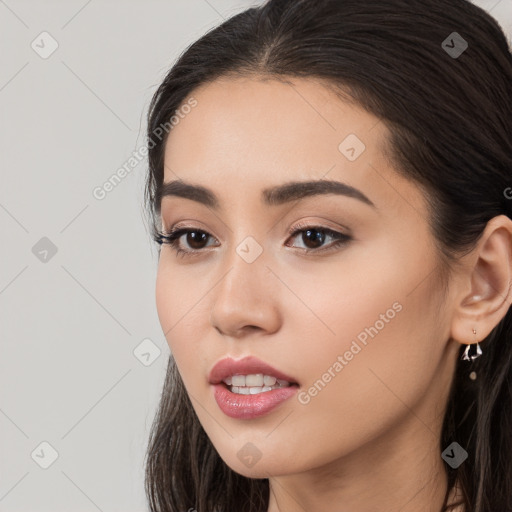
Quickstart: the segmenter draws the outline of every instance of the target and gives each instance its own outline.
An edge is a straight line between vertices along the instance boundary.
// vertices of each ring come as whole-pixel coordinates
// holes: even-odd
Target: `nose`
[[[279,282],[266,265],[265,259],[262,253],[255,261],[248,263],[234,250],[233,254],[228,263],[229,269],[214,290],[214,296],[210,319],[211,325],[220,333],[226,336],[239,338],[256,331],[263,335],[278,331],[281,321],[279,303]]]

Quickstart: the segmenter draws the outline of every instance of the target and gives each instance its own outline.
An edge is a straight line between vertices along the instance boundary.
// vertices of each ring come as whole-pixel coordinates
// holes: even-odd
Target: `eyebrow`
[[[361,191],[345,183],[331,180],[318,180],[316,181],[302,181],[290,182],[262,190],[262,201],[269,206],[276,206],[309,197],[322,194],[335,194],[353,198],[358,200],[376,209],[375,204]],[[163,197],[174,196],[185,198],[198,202],[210,208],[217,210],[220,208],[220,201],[213,191],[200,185],[196,185],[179,180],[175,180],[170,182],[164,183],[156,189],[155,199],[158,210],[160,212],[161,201]]]

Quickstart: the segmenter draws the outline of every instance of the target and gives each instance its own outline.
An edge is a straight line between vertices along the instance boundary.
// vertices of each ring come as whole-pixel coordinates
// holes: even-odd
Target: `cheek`
[[[205,351],[201,349],[201,340],[206,340],[210,312],[206,300],[203,300],[211,287],[206,279],[197,279],[190,275],[189,271],[182,271],[176,266],[172,265],[161,256],[158,267],[156,282],[155,294],[157,313],[163,332],[187,389],[201,381],[197,377],[197,369],[206,367],[201,360],[206,356]]]
[[[357,394],[373,380],[368,368],[373,367],[380,368],[384,363],[387,367],[404,341],[403,335],[404,317],[412,313],[403,305],[403,299],[388,285],[394,280],[391,269],[387,269],[388,275],[383,275],[375,267],[364,275],[367,284],[356,271],[338,272],[336,278],[331,275],[317,275],[314,287],[299,286],[298,282],[290,285],[309,309],[309,311],[295,303],[287,316],[294,319],[297,336],[290,351],[290,357],[296,360],[294,366],[302,369],[305,387],[312,387],[310,397],[315,396],[316,403],[321,403],[320,395],[332,403],[343,402],[342,395],[348,392]],[[379,275],[379,279],[373,279],[373,272]],[[325,402],[325,410],[330,410]]]
[[[442,354],[442,344],[436,346],[433,339],[442,339],[440,321],[435,312],[435,287],[430,279],[423,279],[428,272],[424,268],[433,268],[424,252],[414,256],[401,257],[389,248],[381,248],[379,260],[347,259],[344,264],[315,270],[314,286],[306,286],[314,280],[304,275],[289,282],[291,287],[308,307],[308,312],[295,301],[286,314],[295,320],[295,330],[298,335],[290,354],[294,367],[301,368],[303,394],[299,398],[301,418],[305,428],[319,432],[319,425],[328,430],[327,436],[338,436],[339,448],[346,444],[348,439],[370,439],[380,429],[401,417],[409,409],[403,404],[414,405],[426,390]]]
[[[190,269],[182,269],[171,261],[171,257],[163,252],[171,249],[164,248],[160,257],[156,280],[155,297],[158,316],[163,331],[170,346],[179,332],[189,329],[189,335],[194,333],[193,322],[198,322],[197,313],[202,310],[201,299],[208,293],[208,283],[206,279],[199,279],[192,274]]]
[[[159,320],[163,332],[169,343],[169,335],[173,326],[176,322],[176,307],[178,303],[177,298],[182,291],[176,286],[171,277],[171,273],[163,261],[164,257],[161,253],[158,266],[155,291],[156,307]]]

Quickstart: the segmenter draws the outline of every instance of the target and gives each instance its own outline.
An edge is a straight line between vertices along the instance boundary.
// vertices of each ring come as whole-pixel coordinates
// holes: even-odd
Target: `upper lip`
[[[226,378],[235,375],[261,374],[275,377],[279,379],[284,380],[292,384],[297,384],[294,378],[274,368],[270,365],[252,356],[248,356],[238,360],[229,357],[222,359],[216,363],[210,371],[208,379],[210,384],[218,384]]]

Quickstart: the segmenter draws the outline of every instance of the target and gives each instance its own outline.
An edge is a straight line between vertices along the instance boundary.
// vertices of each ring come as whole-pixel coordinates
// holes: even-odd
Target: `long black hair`
[[[483,10],[466,0],[270,0],[233,16],[189,46],[175,62],[152,98],[148,115],[148,174],[144,195],[155,241],[160,210],[160,189],[164,177],[163,156],[169,121],[197,87],[222,77],[237,76],[284,80],[303,77],[321,79],[382,121],[391,130],[386,152],[396,171],[423,188],[429,204],[429,221],[444,269],[451,270],[462,254],[474,248],[488,221],[501,213],[512,219],[512,201],[506,192],[512,185],[512,58],[508,41],[497,22]],[[440,452],[454,440],[468,452],[468,459],[455,470],[446,465],[448,484],[443,510],[448,510],[447,501],[456,479],[460,484],[466,512],[512,512],[512,312],[511,308],[483,342],[484,354],[469,365],[459,357],[445,415],[439,447]],[[268,479],[249,479],[234,472],[223,462],[198,421],[171,354],[159,407],[151,430],[147,453],[145,487],[152,512],[266,512],[269,501]],[[475,382],[468,377],[469,367],[479,375]],[[166,135],[155,137],[166,126]]]

